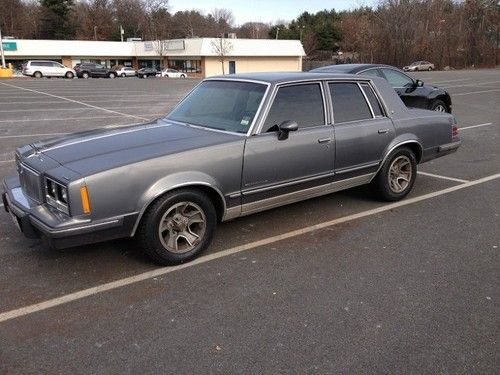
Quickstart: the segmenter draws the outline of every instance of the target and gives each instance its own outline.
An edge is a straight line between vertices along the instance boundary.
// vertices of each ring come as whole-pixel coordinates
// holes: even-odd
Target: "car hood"
[[[108,169],[118,167],[148,159],[238,140],[241,140],[241,136],[175,123],[160,119],[150,123],[111,129],[108,128],[74,134],[35,143],[31,145],[33,151],[44,155],[61,165],[83,176],[93,174]]]

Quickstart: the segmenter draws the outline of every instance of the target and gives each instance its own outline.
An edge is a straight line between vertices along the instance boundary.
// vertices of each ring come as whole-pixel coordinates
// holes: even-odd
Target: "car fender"
[[[214,178],[207,174],[197,171],[187,171],[172,174],[164,177],[152,184],[142,195],[138,201],[137,210],[139,213],[131,235],[133,236],[144,213],[153,201],[166,193],[173,190],[185,187],[195,187],[197,186],[211,189],[220,199],[220,203],[222,206],[222,216],[226,211],[226,202],[220,186]]]
[[[415,135],[410,133],[406,133],[397,136],[389,143],[384,151],[383,158],[380,167],[383,165],[387,158],[393,151],[399,147],[406,145],[410,146],[417,147],[419,151],[417,155],[415,155],[418,163],[420,161],[423,153],[423,148],[422,143],[419,138]]]

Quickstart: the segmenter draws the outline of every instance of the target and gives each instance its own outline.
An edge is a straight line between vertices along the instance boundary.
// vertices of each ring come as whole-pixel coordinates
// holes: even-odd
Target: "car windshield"
[[[266,85],[257,83],[234,81],[210,80],[202,83],[185,98],[167,117],[167,119],[199,126],[215,129],[246,134],[252,124],[266,90]]]

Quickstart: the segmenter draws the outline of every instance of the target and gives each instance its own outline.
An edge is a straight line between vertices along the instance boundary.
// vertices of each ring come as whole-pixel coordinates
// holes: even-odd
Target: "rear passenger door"
[[[242,185],[242,192],[243,212],[251,211],[257,208],[260,204],[265,205],[267,200],[273,197],[281,196],[285,199],[300,191],[329,183],[333,180],[333,174],[335,147],[333,136],[333,127],[328,123],[326,109],[326,100],[321,82],[307,82],[309,83],[283,85],[279,87],[265,119],[258,134],[248,138],[245,146]],[[283,122],[289,120],[298,122],[299,130],[290,132],[286,140],[278,140],[278,126]]]
[[[395,135],[394,127],[391,120],[386,116],[383,106],[377,97],[369,82],[329,82],[328,87],[332,105],[336,145],[335,166],[336,180],[348,178],[361,175],[375,173],[383,157],[384,150]]]

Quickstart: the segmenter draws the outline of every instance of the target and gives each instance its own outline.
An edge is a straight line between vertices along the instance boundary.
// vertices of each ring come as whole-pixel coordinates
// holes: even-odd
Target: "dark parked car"
[[[105,78],[103,77],[109,78],[113,78],[117,77],[116,71],[105,66],[100,64],[92,63],[80,63],[75,65],[74,69],[76,72],[78,78]]]
[[[140,78],[154,77],[161,72],[154,68],[143,68],[137,71],[137,76]]]
[[[168,264],[184,262],[194,257],[209,245],[217,223],[298,201],[369,183],[382,199],[389,201],[401,200],[411,191],[417,176],[417,165],[454,152],[460,145],[455,118],[449,114],[406,108],[386,80],[375,77],[310,73],[253,73],[210,78],[203,81],[164,118],[149,123],[118,129],[104,129],[32,143],[16,150],[17,175],[4,179],[4,207],[27,237],[45,236],[56,247],[79,245],[114,238],[135,236],[143,250],[159,263]]]
[[[391,66],[379,64],[340,64],[327,66],[311,70],[311,72],[320,73],[332,72],[330,73],[356,74],[379,77],[386,79],[395,90],[407,106],[451,113],[452,109],[452,103],[450,95],[444,89],[431,85],[425,85],[423,81],[412,78],[399,69]]]

